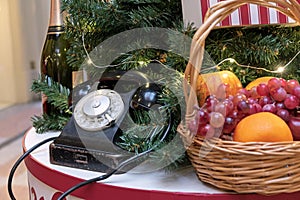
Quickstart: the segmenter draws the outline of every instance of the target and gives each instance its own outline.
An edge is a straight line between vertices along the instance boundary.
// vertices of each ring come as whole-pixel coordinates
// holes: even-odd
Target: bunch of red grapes
[[[208,96],[204,104],[201,108],[197,107],[196,110],[196,117],[190,122],[189,127],[190,131],[194,134],[196,134],[207,137],[206,138],[226,136],[226,135],[230,136],[233,132],[238,122],[245,117],[252,114],[260,112],[271,112],[282,118],[289,126],[293,134],[295,140],[300,140],[300,116],[297,116],[298,110],[300,103],[300,86],[298,81],[293,79],[291,80],[286,80],[282,78],[272,78],[266,83],[261,83],[250,90],[246,90],[245,88],[241,89],[234,95],[227,95],[225,91],[230,91],[230,84],[224,84],[220,85],[216,93],[212,95]]]

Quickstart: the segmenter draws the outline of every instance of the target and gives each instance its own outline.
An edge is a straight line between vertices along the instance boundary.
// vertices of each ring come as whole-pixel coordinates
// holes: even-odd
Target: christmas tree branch
[[[41,93],[47,97],[47,102],[65,113],[71,114],[71,112],[69,109],[68,100],[70,93],[69,89],[54,81],[49,77],[45,77],[44,81],[41,78],[37,80],[34,80],[32,84],[31,90],[36,93]]]
[[[69,119],[72,113],[69,108],[68,102],[68,98],[70,94],[69,89],[54,81],[49,77],[45,77],[45,79],[41,78],[37,80],[34,80],[32,85],[31,90],[36,93],[41,93],[46,96],[46,101],[52,105],[56,109],[60,112],[56,114],[52,113],[51,115],[44,114],[41,116],[35,116],[31,118],[33,123],[33,127],[35,128],[37,133],[43,133],[50,130],[61,130]]]
[[[57,131],[62,130],[70,118],[70,116],[57,115],[53,115],[49,116],[49,115],[44,114],[41,116],[34,116],[31,118],[33,125],[33,126],[36,130],[37,133],[43,133],[47,131],[55,130]]]

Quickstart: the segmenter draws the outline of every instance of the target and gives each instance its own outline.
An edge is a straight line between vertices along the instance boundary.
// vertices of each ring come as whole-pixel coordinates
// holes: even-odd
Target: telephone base
[[[68,146],[63,144],[59,144],[52,143],[50,146],[51,157],[50,162],[53,164],[69,167],[74,168],[82,169],[86,170],[102,172],[106,173],[110,171],[112,169],[107,162],[107,156],[109,156],[107,152],[103,152],[98,150],[88,150],[80,147],[72,146]],[[111,156],[120,158],[124,156],[121,155],[115,155],[111,154]],[[110,166],[115,166],[116,164],[112,158],[111,161],[112,162]],[[106,160],[105,164],[100,160],[102,160],[106,159],[104,160]]]
[[[106,173],[116,168],[119,164],[128,159],[132,157],[132,153],[127,152],[113,144],[115,135],[120,134],[118,127],[108,129],[99,133],[86,133],[83,131],[79,131],[75,126],[74,118],[72,117],[71,119],[64,128],[60,136],[52,142],[49,146],[50,156],[50,163],[52,164],[75,168]],[[128,171],[136,166],[141,160],[132,163],[123,168],[116,173],[123,173]]]

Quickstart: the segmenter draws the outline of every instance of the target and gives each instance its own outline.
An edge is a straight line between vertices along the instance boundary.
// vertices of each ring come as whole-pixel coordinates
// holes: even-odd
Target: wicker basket
[[[300,22],[300,6],[296,0],[226,0],[218,3],[208,11],[203,25],[199,28],[194,36],[191,48],[190,59],[185,72],[185,77],[186,81],[183,87],[187,103],[186,120],[179,125],[178,131],[181,135],[186,146],[188,155],[197,174],[199,179],[204,182],[211,184],[219,188],[240,193],[255,193],[267,195],[282,193],[288,193],[295,192],[300,190],[300,141],[289,142],[267,143],[258,142],[244,143],[232,141],[227,141],[217,138],[207,140],[201,137],[192,135],[185,125],[188,124],[194,115],[194,107],[198,102],[195,94],[197,81],[203,59],[205,40],[212,29],[221,21],[235,10],[241,6],[248,3],[255,4],[275,9],[291,18],[298,23]]]

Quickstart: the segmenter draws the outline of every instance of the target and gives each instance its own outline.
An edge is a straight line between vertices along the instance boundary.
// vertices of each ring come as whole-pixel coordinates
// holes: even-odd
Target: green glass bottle
[[[51,0],[50,15],[48,30],[41,56],[41,75],[43,80],[47,81],[50,86],[51,84],[51,80],[57,82],[66,87],[72,90],[72,68],[67,64],[66,57],[69,46],[68,42],[64,39],[64,29],[60,5],[60,0]],[[48,115],[55,114],[60,114],[60,111],[50,104],[47,100],[47,96],[43,95],[42,94],[43,113]]]

